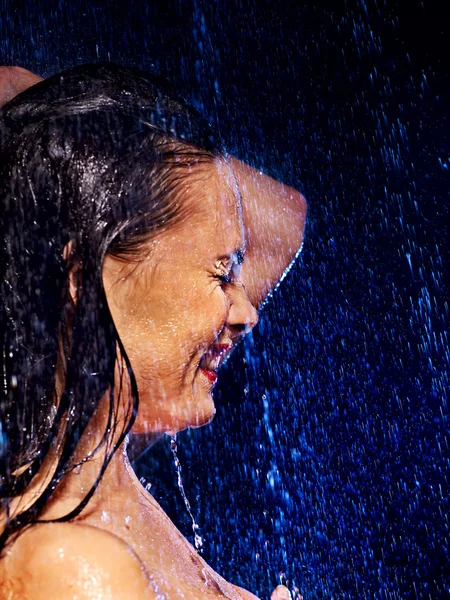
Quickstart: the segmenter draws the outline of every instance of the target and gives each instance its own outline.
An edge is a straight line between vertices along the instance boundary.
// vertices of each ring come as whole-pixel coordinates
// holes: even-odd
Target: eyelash
[[[233,279],[230,275],[218,275],[217,278],[221,283],[226,284],[232,284],[234,280]]]
[[[231,266],[226,274],[215,275],[215,277],[220,281],[221,285],[226,285],[224,284],[230,285],[239,281],[240,277],[240,264],[235,263],[231,265]]]

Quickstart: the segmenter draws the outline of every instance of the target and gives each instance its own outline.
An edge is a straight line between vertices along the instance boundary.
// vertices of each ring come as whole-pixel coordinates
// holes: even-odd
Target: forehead
[[[245,243],[241,199],[236,179],[230,166],[223,158],[218,158],[212,161],[194,167],[190,175],[186,179],[183,192],[186,204],[186,215],[185,224],[193,237],[198,233],[209,246],[216,251],[225,254],[230,254],[239,249],[244,249]]]

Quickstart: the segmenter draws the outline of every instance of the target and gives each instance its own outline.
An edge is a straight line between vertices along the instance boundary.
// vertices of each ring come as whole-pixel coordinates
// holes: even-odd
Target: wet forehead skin
[[[204,232],[205,251],[211,254],[233,255],[237,253],[241,257],[245,252],[245,234],[241,198],[237,182],[231,166],[222,158],[217,158],[206,163],[193,166],[192,171],[187,177],[181,188],[182,201],[185,205],[182,210],[186,215],[186,219],[182,219],[180,226],[200,227]]]
[[[224,222],[220,223],[217,220],[217,227],[227,236],[227,240],[233,247],[232,252],[238,251],[242,256],[245,252],[245,232],[243,220],[242,202],[235,175],[231,167],[225,160],[221,159],[216,161],[217,175],[217,193],[216,197],[217,211],[217,218],[222,217]]]

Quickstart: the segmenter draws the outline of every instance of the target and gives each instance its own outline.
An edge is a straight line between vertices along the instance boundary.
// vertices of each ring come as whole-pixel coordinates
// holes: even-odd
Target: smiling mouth
[[[232,347],[232,344],[212,344],[207,350],[200,360],[199,367],[206,377],[214,384],[217,379],[217,372],[222,363],[225,361]]]

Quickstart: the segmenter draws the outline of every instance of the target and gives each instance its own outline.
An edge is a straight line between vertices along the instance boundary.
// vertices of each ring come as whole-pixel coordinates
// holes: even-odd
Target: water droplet
[[[103,523],[108,523],[110,522],[110,518],[109,514],[105,511],[102,511],[101,519]]]

